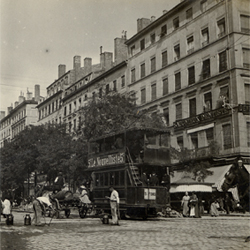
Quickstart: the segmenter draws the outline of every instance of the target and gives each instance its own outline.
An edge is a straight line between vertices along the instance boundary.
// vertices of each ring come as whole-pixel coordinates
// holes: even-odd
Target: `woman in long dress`
[[[216,217],[219,216],[219,210],[218,212],[219,204],[216,200],[212,202],[210,208],[210,214],[212,217]]]
[[[192,193],[192,195],[190,199],[190,207],[191,205],[190,212],[190,217],[193,217],[200,218],[199,209],[198,203],[198,199],[196,195],[197,194]]]
[[[5,199],[3,203],[4,207],[2,212],[4,217],[6,218],[7,215],[11,214],[11,204],[9,200],[7,199]]]
[[[190,195],[189,197],[188,192],[186,192],[182,199],[181,206],[182,204],[183,210],[183,215],[184,217],[188,217],[189,215],[189,208],[188,203],[189,205]]]

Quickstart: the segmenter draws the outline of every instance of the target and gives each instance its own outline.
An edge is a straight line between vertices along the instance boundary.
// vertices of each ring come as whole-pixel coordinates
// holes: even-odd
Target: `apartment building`
[[[5,112],[1,110],[0,131],[0,146],[3,147],[6,142],[9,142],[17,135],[29,125],[36,125],[38,116],[36,107],[39,101],[40,97],[40,86],[35,84],[35,96],[33,97],[31,92],[27,91],[26,98],[22,92],[21,93],[18,99],[14,104],[14,108],[13,106],[8,107],[8,113],[5,117]]]
[[[194,1],[182,1],[172,9],[168,11],[163,11],[163,15],[157,19],[155,17],[147,18],[141,18],[137,20],[137,33],[126,42],[129,54],[127,70],[129,92],[133,90],[137,99],[137,104],[153,113],[162,114],[167,126],[172,129],[171,146],[178,149],[185,147],[190,150],[190,159],[205,159],[211,157],[209,146],[214,141],[220,146],[219,155],[215,165],[222,166],[240,156],[245,164],[249,164],[250,140],[250,118],[249,114],[250,86],[250,26],[249,0],[230,1],[196,0]]]

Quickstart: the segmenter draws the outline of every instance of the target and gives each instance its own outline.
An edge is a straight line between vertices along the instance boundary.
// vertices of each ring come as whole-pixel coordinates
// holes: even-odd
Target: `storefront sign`
[[[156,189],[145,188],[144,191],[144,199],[147,200],[156,200]]]
[[[90,158],[88,161],[88,166],[89,168],[94,167],[107,166],[116,164],[120,164],[125,163],[125,154],[123,151],[122,153],[112,154],[104,156]]]
[[[204,121],[212,120],[218,117],[229,114],[231,113],[231,109],[221,108],[219,109],[218,109],[206,112],[201,114],[194,117],[189,118],[174,122],[174,128],[176,129],[181,128],[185,128],[202,123]]]

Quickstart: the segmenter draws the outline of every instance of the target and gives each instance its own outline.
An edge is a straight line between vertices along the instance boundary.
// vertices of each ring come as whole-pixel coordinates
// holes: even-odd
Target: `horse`
[[[240,165],[233,164],[231,168],[229,170],[225,175],[224,182],[223,182],[221,187],[224,192],[226,192],[231,188],[235,188],[237,186],[240,203],[243,209],[243,211],[250,211],[249,205],[249,201],[250,181],[250,175],[244,166],[244,165],[238,166]]]

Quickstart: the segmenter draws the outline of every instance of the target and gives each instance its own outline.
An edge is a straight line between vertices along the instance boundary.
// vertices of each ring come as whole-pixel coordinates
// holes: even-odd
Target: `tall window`
[[[150,36],[150,38],[151,44],[155,43],[155,33],[152,33]]]
[[[176,104],[175,108],[176,106],[176,120],[178,120],[182,119],[182,104],[180,103],[178,104]]]
[[[214,136],[213,132],[214,134],[214,129],[212,128],[210,128],[204,131],[206,131],[206,137],[208,145],[214,140]]]
[[[146,102],[146,89],[144,88],[142,89],[141,90],[141,104],[147,103]]]
[[[249,35],[250,31],[250,16],[245,15],[241,15],[240,17],[241,23],[241,32],[246,33],[248,33]]]
[[[225,23],[225,18],[223,18],[217,22],[218,32],[218,36],[219,38],[225,35],[226,34]]]
[[[145,63],[144,63],[142,64],[141,65],[141,78],[145,77]]]
[[[190,99],[189,102],[189,116],[192,117],[196,116],[196,98],[192,98],[194,99]]]
[[[165,52],[162,52],[162,67],[166,66],[168,64],[167,51],[163,51]]]
[[[181,89],[181,73],[179,72],[175,74],[175,89],[176,91],[180,89]]]
[[[130,48],[131,53],[132,57],[135,53],[135,45],[134,45]]]
[[[247,122],[247,146],[250,147],[250,122]]]
[[[245,104],[250,104],[250,84],[245,83]]]
[[[209,32],[208,28],[206,28],[201,31],[202,37],[202,45],[203,47],[207,45],[208,43],[209,45]]]
[[[163,108],[163,115],[165,119],[166,125],[169,126],[169,108],[165,108],[164,110]]]
[[[189,54],[193,52],[194,50],[194,40],[193,36],[192,36],[188,38],[187,41],[187,53]]]
[[[73,105],[69,104],[69,114],[71,114],[72,110],[72,106]]]
[[[229,124],[225,125],[222,126],[223,130],[223,141],[224,149],[227,149],[232,148],[232,142],[231,133],[232,135],[231,130],[231,125]]]
[[[102,90],[103,92],[102,88],[103,87],[99,88],[99,98],[102,98]]]
[[[210,77],[210,59],[207,59],[203,61],[202,72],[201,77],[202,75],[202,79],[206,79]]]
[[[135,68],[131,70],[131,83],[135,82]]]
[[[175,54],[174,60],[176,61],[180,59],[180,45],[179,44],[175,46],[174,47],[174,56]]]
[[[157,83],[151,85],[151,99],[152,101],[156,99],[157,98],[156,91],[156,84]]]
[[[179,17],[175,17],[177,18],[173,19],[173,28],[176,29],[179,27]]]
[[[168,78],[164,78],[163,81],[163,95],[165,95],[169,93],[169,89],[168,91],[169,88],[168,83]]]
[[[106,96],[110,91],[109,84],[107,84],[106,87]]]
[[[227,70],[227,57],[226,50],[220,53],[219,54],[219,72],[223,72],[223,71]]]
[[[140,48],[141,50],[145,49],[145,39],[142,39],[140,42]]]
[[[121,78],[121,87],[124,88],[125,86],[125,78],[124,74]]]
[[[250,66],[250,49],[248,48],[244,48],[242,49],[243,55],[243,66],[244,68],[248,68],[249,70]]]
[[[166,24],[161,27],[161,32],[160,36],[162,37],[167,34],[167,25]]]
[[[151,73],[155,72],[156,70],[156,58],[154,57],[152,58],[151,59]]]
[[[182,149],[184,145],[183,140],[183,136],[178,136],[177,138],[177,142],[178,146]]]
[[[198,147],[198,136],[197,132],[193,133],[191,135],[191,140],[193,148],[193,149],[197,149]]]
[[[208,6],[207,0],[202,0],[200,4],[201,10],[201,12],[205,12],[207,10],[207,6]]]
[[[219,107],[216,108],[218,108],[223,107],[221,106],[225,104],[223,103],[229,103],[229,87],[227,86],[222,87],[220,88],[219,103],[220,104]]]
[[[117,91],[117,81],[115,79],[113,82],[113,91]]]
[[[193,12],[191,7],[190,10],[189,8],[186,12],[186,20],[188,21],[192,20],[193,16]]]
[[[204,112],[206,112],[212,110],[212,95],[210,91],[209,93],[205,93],[204,96],[204,101],[203,106]]]
[[[192,66],[188,68],[188,84],[190,85],[195,83],[195,66]]]

